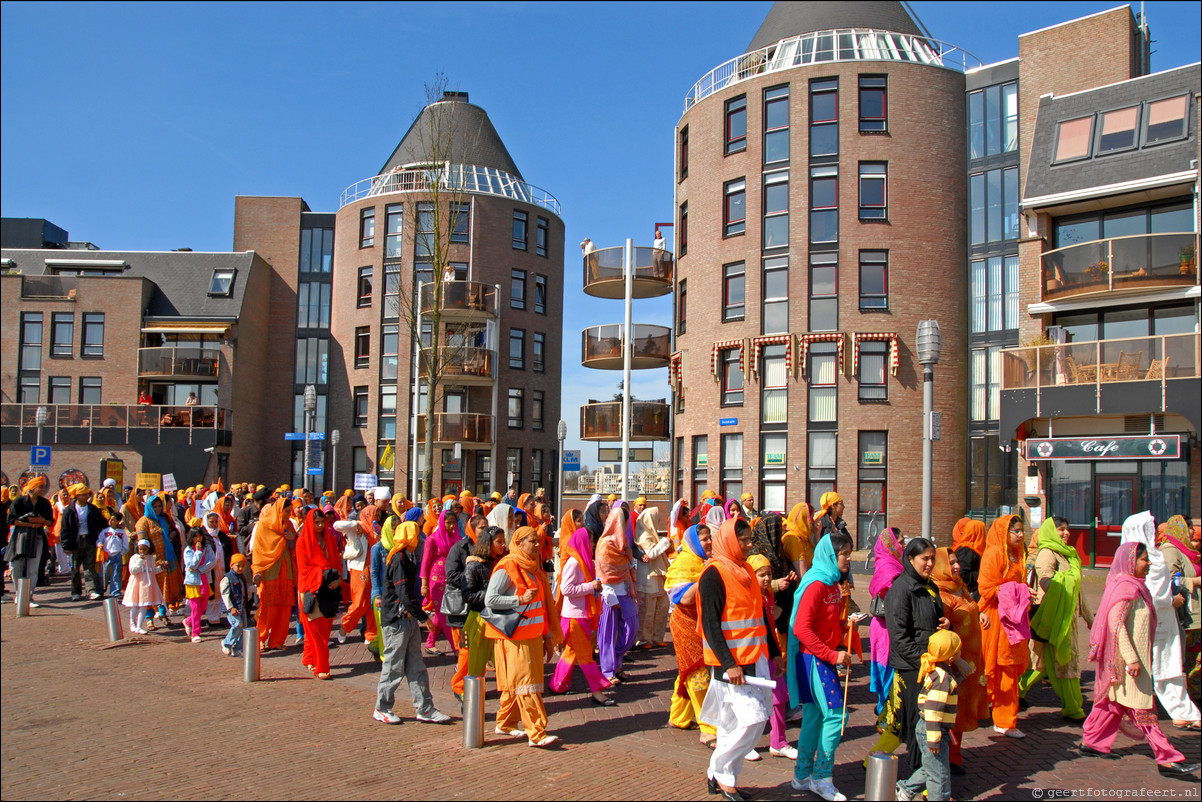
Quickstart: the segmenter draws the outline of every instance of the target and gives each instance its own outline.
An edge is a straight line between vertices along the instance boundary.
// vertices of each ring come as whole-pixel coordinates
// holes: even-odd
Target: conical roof
[[[865,28],[926,36],[901,2],[835,2],[813,1],[802,2],[781,0],[775,3],[748,47],[747,52],[760,49],[783,39],[810,32],[848,28]]]
[[[485,111],[481,108],[468,102],[468,93],[446,91],[440,100],[425,107],[417,117],[380,171],[381,175],[403,165],[433,161],[449,162],[455,164],[472,164],[495,168],[521,179],[521,174]],[[440,143],[433,142],[435,138],[442,139]]]

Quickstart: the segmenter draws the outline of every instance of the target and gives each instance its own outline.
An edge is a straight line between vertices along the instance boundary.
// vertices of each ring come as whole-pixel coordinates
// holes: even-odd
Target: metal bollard
[[[243,666],[243,678],[245,682],[255,682],[260,680],[260,645],[257,627],[250,627],[243,630],[242,636]]]
[[[484,697],[485,693],[484,678],[476,676],[467,676],[464,681],[463,708],[463,746],[472,750],[484,747]]]
[[[882,800],[896,800],[895,791],[898,775],[898,764],[896,755],[884,752],[874,751],[869,754],[867,760],[867,776],[865,790],[865,799]]]
[[[117,599],[114,597],[105,598],[102,604],[109,642],[120,642],[123,638],[123,631],[120,612]]]
[[[16,579],[16,617],[26,617],[30,616],[31,587],[29,579]]]

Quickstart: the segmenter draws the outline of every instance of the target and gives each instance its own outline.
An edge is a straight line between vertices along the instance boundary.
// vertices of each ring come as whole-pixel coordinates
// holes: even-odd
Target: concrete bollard
[[[16,617],[26,617],[30,616],[31,587],[29,579],[16,579]]]
[[[245,682],[257,682],[260,678],[260,645],[257,627],[250,627],[243,630],[242,637],[243,665],[243,678]]]
[[[463,747],[470,749],[478,749],[484,747],[484,697],[485,693],[484,678],[476,676],[467,676],[464,681],[463,708]]]
[[[118,605],[118,600],[114,597],[110,597],[103,600],[102,604],[109,642],[118,642],[123,640],[123,631],[120,611]]]
[[[867,774],[865,790],[865,799],[882,800],[896,800],[895,791],[898,775],[898,764],[896,755],[884,752],[874,751],[869,754],[867,760]]]

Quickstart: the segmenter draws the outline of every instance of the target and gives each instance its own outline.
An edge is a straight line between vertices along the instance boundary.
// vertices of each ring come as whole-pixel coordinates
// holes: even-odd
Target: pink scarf
[[[1196,574],[1202,574],[1202,553],[1194,550],[1187,545],[1189,538],[1189,527],[1182,515],[1174,515],[1166,523],[1161,525],[1156,541],[1157,549],[1166,544],[1171,545],[1178,549],[1192,564]]]
[[[1031,638],[1029,622],[1030,593],[1026,585],[1011,581],[1001,585],[998,594],[998,608],[1002,627],[1011,645]]]
[[[1095,703],[1107,700],[1110,688],[1120,683],[1125,666],[1118,649],[1118,629],[1125,626],[1126,610],[1135,598],[1142,598],[1150,614],[1149,631],[1155,632],[1156,614],[1151,595],[1143,578],[1134,577],[1137,543],[1129,542],[1120,545],[1116,551],[1090,634],[1090,647],[1088,659],[1097,664],[1097,673],[1094,686]],[[1121,613],[1112,625],[1110,621],[1111,611],[1117,607]]]

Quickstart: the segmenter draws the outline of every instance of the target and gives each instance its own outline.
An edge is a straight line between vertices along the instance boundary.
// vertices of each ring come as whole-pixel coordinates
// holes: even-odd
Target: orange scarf
[[[258,521],[257,529],[254,535],[255,542],[252,552],[252,575],[259,575],[273,568],[287,553],[288,540],[286,534],[288,530],[288,502],[284,499],[279,499],[273,503],[262,508]]]

